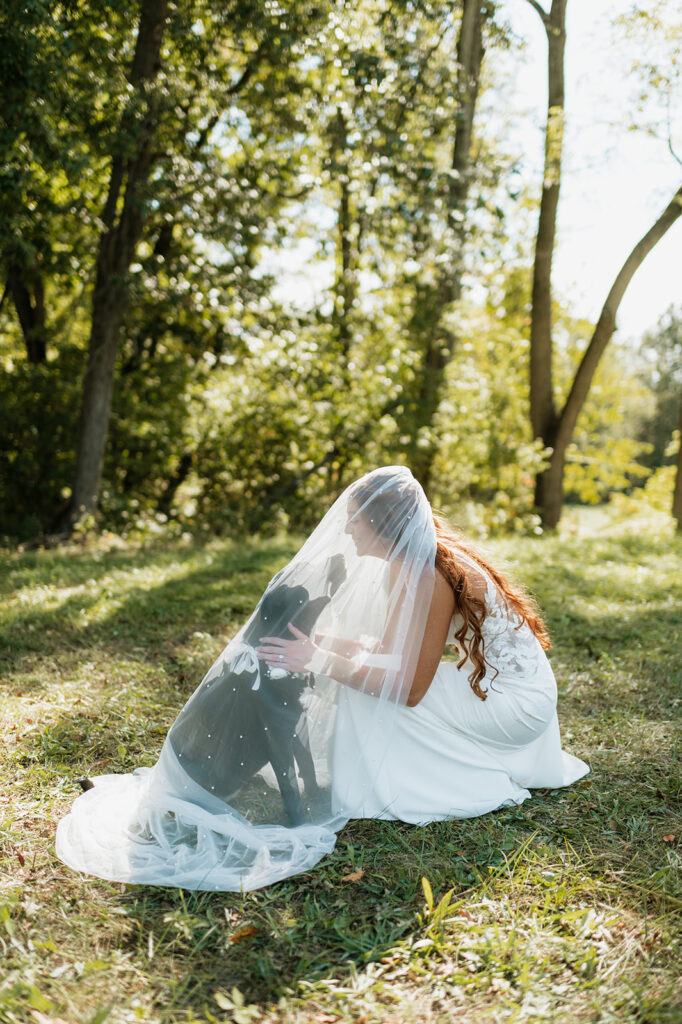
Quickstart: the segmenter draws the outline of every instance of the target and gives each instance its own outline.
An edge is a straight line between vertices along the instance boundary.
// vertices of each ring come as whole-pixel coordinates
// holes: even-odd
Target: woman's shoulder
[[[434,601],[442,605],[444,604],[451,605],[454,611],[454,594],[450,583],[442,571],[437,566],[435,570],[434,593]]]

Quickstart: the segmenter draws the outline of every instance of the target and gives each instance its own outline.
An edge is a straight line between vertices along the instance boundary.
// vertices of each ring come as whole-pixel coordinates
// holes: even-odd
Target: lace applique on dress
[[[509,608],[492,581],[488,581],[486,593],[486,602],[488,613],[482,627],[485,645],[485,658],[498,671],[500,676],[520,676],[532,679],[538,671],[544,653],[535,635],[526,621],[516,612]]]
[[[487,608],[487,614],[482,627],[485,659],[490,668],[490,675],[483,683],[492,683],[497,688],[501,678],[533,679],[542,667],[544,653],[530,626],[519,614],[509,607],[495,584],[474,561],[461,553],[462,558],[480,577],[481,585],[485,584],[484,598]],[[461,619],[454,618],[446,641],[463,655],[462,646],[455,640],[455,634],[461,623]]]

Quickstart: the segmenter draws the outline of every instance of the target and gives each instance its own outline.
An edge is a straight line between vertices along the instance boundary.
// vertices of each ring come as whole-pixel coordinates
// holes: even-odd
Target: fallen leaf
[[[25,865],[25,858],[21,852],[17,849],[15,849],[15,852],[21,866],[24,867]]]
[[[57,1018],[49,1017],[37,1010],[34,1009],[30,1011],[36,1023],[37,1024],[68,1024],[61,1018]]]
[[[232,934],[229,940],[231,944],[242,942],[258,934],[259,930],[258,928],[252,925],[245,925]]]
[[[341,878],[341,882],[354,882],[359,880],[363,877],[365,873],[364,869],[360,869],[346,875]]]
[[[671,843],[675,841],[675,835],[671,833],[670,833],[663,836],[663,841],[667,843]]]

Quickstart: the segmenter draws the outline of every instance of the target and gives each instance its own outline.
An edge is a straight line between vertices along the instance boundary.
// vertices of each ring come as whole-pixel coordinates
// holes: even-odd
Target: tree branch
[[[225,90],[225,95],[233,95],[237,93],[246,85],[256,69],[267,48],[268,41],[266,36],[249,59],[243,71],[237,80]]]
[[[678,153],[675,150],[672,139],[672,122],[671,105],[670,92],[668,92],[667,99],[667,121],[668,137],[667,142],[669,151],[676,162],[682,166],[682,159]]]
[[[547,28],[549,20],[549,15],[536,0],[526,0],[536,11],[542,20],[546,28]]]
[[[676,153],[672,143],[671,134],[668,137],[668,147],[671,154],[678,164],[682,165],[682,158]]]
[[[579,414],[585,400],[600,359],[615,329],[617,311],[630,281],[648,254],[657,244],[668,230],[682,215],[682,186],[680,186],[663,212],[635,246],[621,267],[607,296],[591,339],[580,363],[560,417],[557,447],[566,446],[570,440]]]

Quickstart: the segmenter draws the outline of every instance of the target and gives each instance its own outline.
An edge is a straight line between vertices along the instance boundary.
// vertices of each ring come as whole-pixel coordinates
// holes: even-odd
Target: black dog
[[[224,666],[223,673],[198,689],[191,699],[191,707],[170,730],[169,740],[184,769],[214,794],[229,802],[263,766],[270,762],[276,777],[285,809],[292,825],[302,824],[308,819],[303,806],[296,776],[296,763],[299,768],[308,802],[316,797],[319,791],[308,740],[306,715],[302,699],[314,683],[313,677],[303,673],[271,674],[269,666],[257,658],[253,650],[265,635],[290,639],[289,622],[309,636],[319,616],[347,575],[342,556],[336,555],[328,561],[324,596],[311,599],[306,587],[271,583],[241,641],[253,651],[253,657],[244,659],[242,647]]]

